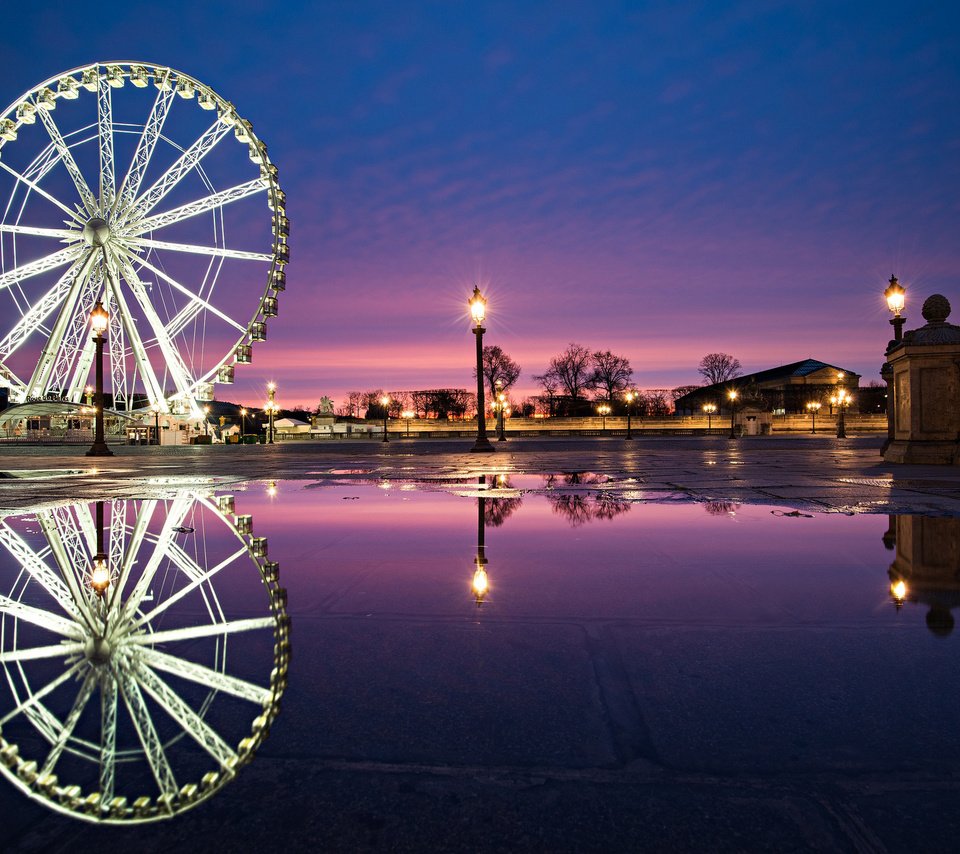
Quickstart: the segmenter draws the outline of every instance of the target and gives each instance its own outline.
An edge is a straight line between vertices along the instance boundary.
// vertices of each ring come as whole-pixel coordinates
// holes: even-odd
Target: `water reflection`
[[[251,516],[234,514],[234,498],[184,490],[162,500],[119,500],[54,507],[0,519],[0,645],[6,688],[0,696],[0,772],[24,794],[59,812],[92,822],[135,823],[172,817],[209,798],[251,760],[279,710],[290,654],[286,593],[279,585],[279,565],[268,559],[266,538],[254,536]]]
[[[927,606],[926,625],[935,636],[946,637],[953,632],[955,621],[951,611],[960,604],[960,519],[903,515],[890,518],[888,529],[882,537],[886,547],[895,550],[895,558],[888,571],[891,597],[898,610],[906,601]]]
[[[548,492],[546,496],[554,513],[566,519],[571,527],[579,527],[595,519],[608,520],[627,513],[632,509],[631,503],[617,498],[610,494],[591,489],[590,491],[567,491],[555,493]],[[595,487],[608,481],[608,476],[590,472],[571,472],[560,474],[552,474],[544,476],[544,488],[550,490],[567,487]]]

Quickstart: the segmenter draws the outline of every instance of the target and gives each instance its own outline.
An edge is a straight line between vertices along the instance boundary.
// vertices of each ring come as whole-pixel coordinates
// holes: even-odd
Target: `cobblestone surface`
[[[800,435],[746,439],[649,437],[631,441],[613,438],[515,439],[496,444],[495,454],[471,453],[469,440],[421,440],[291,443],[261,446],[117,447],[113,458],[87,458],[82,447],[0,446],[0,510],[64,500],[143,496],[191,483],[228,484],[245,480],[307,480],[321,483],[360,479],[385,479],[420,482],[425,489],[484,476],[589,472],[603,476],[578,488],[606,490],[627,501],[730,500],[745,503],[782,504],[824,512],[960,514],[960,468],[926,466],[897,466],[884,463],[878,453],[883,437],[865,436],[841,440],[818,436]]]

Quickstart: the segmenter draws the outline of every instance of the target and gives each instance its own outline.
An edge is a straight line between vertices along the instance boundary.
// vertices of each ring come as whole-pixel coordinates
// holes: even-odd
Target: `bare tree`
[[[675,401],[684,396],[701,388],[701,386],[693,385],[683,385],[672,389],[671,394],[674,401]]]
[[[647,402],[648,411],[651,416],[662,416],[669,415],[672,409],[671,402],[671,395],[669,389],[651,389],[646,391],[645,395]]]
[[[595,351],[591,356],[591,360],[593,371],[588,381],[588,386],[598,391],[600,399],[612,401],[615,395],[619,395],[628,388],[633,374],[633,370],[627,358],[613,354],[609,351]]]
[[[521,367],[498,346],[492,345],[483,347],[482,360],[482,371],[492,400],[497,391],[496,384],[497,380],[502,380],[502,390],[506,391],[515,384],[521,372]],[[476,367],[472,373],[476,379]]]
[[[551,359],[547,371],[542,375],[533,377],[545,390],[551,387],[561,389],[564,394],[575,400],[583,399],[591,377],[590,361],[592,356],[588,349],[572,342],[566,350]]]
[[[737,358],[725,353],[709,353],[701,359],[698,371],[704,378],[706,384],[722,383],[741,375],[742,371],[741,364]]]

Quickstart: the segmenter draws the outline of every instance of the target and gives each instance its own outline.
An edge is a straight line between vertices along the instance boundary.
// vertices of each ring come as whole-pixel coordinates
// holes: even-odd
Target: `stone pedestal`
[[[892,342],[886,353],[892,397],[892,436],[883,453],[884,460],[892,463],[960,465],[960,327],[946,322],[951,309],[948,300],[940,295],[933,295],[925,302],[922,313],[927,322],[925,326],[905,333],[901,342]]]

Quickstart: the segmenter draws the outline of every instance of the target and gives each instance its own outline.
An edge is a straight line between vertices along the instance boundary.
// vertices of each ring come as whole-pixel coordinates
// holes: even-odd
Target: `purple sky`
[[[881,291],[892,272],[908,287],[907,328],[917,325],[922,298],[939,291],[956,302],[960,208],[960,13],[945,3],[248,3],[170,3],[117,7],[98,15],[73,4],[4,6],[4,104],[56,72],[99,59],[137,59],[172,65],[210,84],[252,121],[279,168],[292,225],[288,286],[268,338],[232,387],[218,387],[218,397],[257,404],[269,379],[277,380],[281,404],[315,403],[326,393],[339,402],[349,389],[470,386],[473,344],[464,308],[475,280],[490,296],[487,343],[499,344],[523,366],[518,393],[533,392],[532,376],[571,341],[626,355],[641,389],[697,382],[696,364],[707,351],[729,351],[750,371],[813,356],[877,378],[889,329]]]

